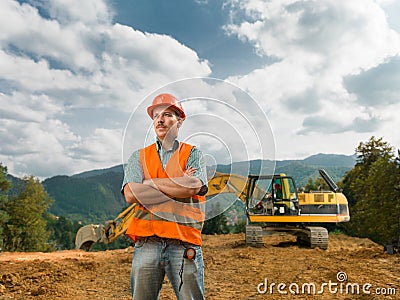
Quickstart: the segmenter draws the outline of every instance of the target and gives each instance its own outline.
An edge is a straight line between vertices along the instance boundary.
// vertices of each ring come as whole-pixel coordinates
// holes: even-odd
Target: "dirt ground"
[[[244,234],[232,234],[216,236],[204,236],[205,281],[206,299],[377,299],[400,299],[400,254],[391,255],[383,253],[383,248],[367,239],[352,238],[344,235],[331,235],[328,250],[300,248],[291,235],[264,236],[264,246],[260,248],[246,246]],[[129,276],[133,248],[99,252],[65,251],[50,253],[0,253],[0,299],[130,299]],[[160,299],[176,299],[171,287],[166,279]]]

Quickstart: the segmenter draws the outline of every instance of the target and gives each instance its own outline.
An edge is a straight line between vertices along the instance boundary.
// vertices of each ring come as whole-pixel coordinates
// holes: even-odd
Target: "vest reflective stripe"
[[[156,215],[161,216],[162,213],[171,214],[176,214],[183,215],[180,213],[185,211],[184,216],[195,221],[202,222],[204,219],[204,203],[183,203],[177,202],[180,200],[174,200],[163,203],[156,206],[152,207],[151,211]]]
[[[157,236],[162,237],[175,239],[190,243],[201,246],[202,244],[201,233],[194,236],[193,231],[197,229],[192,229],[191,231],[187,230],[187,226],[179,224],[173,222],[159,221],[155,221],[158,226],[157,232]],[[140,219],[134,219],[134,226],[140,229],[136,233],[135,231],[136,237],[143,236],[150,236],[155,234],[148,235],[148,231],[150,233],[153,228],[150,222],[146,220]],[[132,235],[127,235],[130,237]]]
[[[202,220],[204,219],[204,214],[197,214],[195,217],[197,218],[192,218],[192,216],[186,216],[179,214],[179,215],[175,213],[172,211],[163,211],[151,209],[151,212],[154,214],[149,214],[147,209],[143,208],[143,207],[138,209],[137,214],[135,214],[135,217],[148,220],[157,220],[170,221],[178,223],[183,225],[187,224],[187,226],[195,228],[199,228],[197,224],[202,224]],[[143,210],[140,213],[139,210]],[[149,217],[151,216],[152,218]]]
[[[160,237],[178,239],[182,241],[198,245],[202,245],[201,232],[205,215],[205,196],[195,195],[189,198],[173,200],[152,206],[151,211],[140,205],[137,206],[134,216],[128,229],[126,235],[135,240],[140,237],[156,235]],[[186,169],[186,165],[193,146],[181,142],[179,147],[173,154],[166,165],[165,169],[163,169],[155,143],[149,146],[140,150],[140,162],[142,166],[145,179],[155,178],[182,177]]]

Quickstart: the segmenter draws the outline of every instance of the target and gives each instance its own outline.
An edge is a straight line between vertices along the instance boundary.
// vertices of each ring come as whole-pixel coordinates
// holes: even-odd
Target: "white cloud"
[[[51,69],[48,62],[44,59],[36,61],[29,57],[10,54],[0,49],[0,57],[1,79],[8,81],[8,86],[12,87],[16,90],[23,90],[29,92],[43,92],[57,90],[82,89],[91,89],[91,82],[87,82],[82,75],[75,75],[69,70],[65,70]]]
[[[398,0],[376,0],[377,3],[384,6],[387,5],[389,5],[394,3]]]
[[[60,112],[60,107],[55,106],[47,96],[33,96],[26,98],[22,94],[17,93],[11,96],[0,95],[2,105],[0,109],[0,138],[2,142],[0,146],[0,161],[4,162],[16,174],[22,175],[31,174],[34,169],[34,176],[45,177],[51,174],[67,174],[74,172],[83,171],[94,168],[100,168],[117,164],[121,162],[121,145],[122,135],[120,129],[113,130],[102,128],[95,129],[92,134],[87,137],[83,137],[72,132],[68,124],[59,121],[56,117]]]
[[[42,0],[43,2],[43,6],[46,7],[50,15],[50,17],[58,20],[63,23],[83,23],[88,24],[93,23],[97,24],[100,23],[110,23],[112,19],[113,15],[113,11],[109,5],[104,1],[92,0],[87,0],[80,2],[73,0],[58,0],[46,1]]]
[[[167,83],[171,81],[187,77],[209,75],[211,71],[207,61],[200,60],[196,53],[169,36],[156,34],[144,33],[127,26],[116,24],[109,29],[106,35],[107,37],[106,46],[111,54],[107,56],[107,68],[111,68],[120,72],[120,79],[125,77],[127,82],[137,87],[151,87],[158,88],[160,83]]]
[[[91,35],[90,30],[85,24],[79,23],[60,24],[59,20],[53,18],[52,20],[41,17],[37,9],[27,4],[20,5],[18,2],[11,0],[3,0],[0,5],[1,10],[0,21],[0,27],[4,28],[0,34],[0,40],[2,44],[2,48],[11,51],[16,48],[16,56],[20,53],[26,56],[33,56],[36,58],[41,58],[46,57],[56,61],[65,67],[75,70],[82,68],[92,70],[96,65],[96,60],[93,53],[90,52],[87,44]]]
[[[64,13],[80,12],[70,23],[61,23],[56,19],[50,20],[42,18],[36,9],[26,4],[20,5],[15,1],[7,0],[1,4],[1,10],[4,15],[0,24],[2,28],[11,28],[0,33],[2,45],[2,53],[3,71],[1,75],[15,84],[32,90],[53,89],[75,89],[79,93],[83,90],[92,90],[95,97],[99,96],[95,92],[106,92],[111,89],[110,82],[118,84],[121,89],[138,91],[142,87],[148,87],[149,83],[159,82],[166,82],[184,77],[208,75],[211,71],[206,61],[201,61],[195,52],[168,36],[142,33],[127,26],[109,23],[104,25],[99,18],[97,23],[86,24],[78,21],[85,7],[78,9],[72,9]],[[53,2],[50,8],[54,9],[55,4],[65,5],[65,1]],[[14,26],[9,26],[8,19],[12,22]],[[76,95],[77,102],[80,97]],[[115,103],[116,97],[111,101]]]
[[[400,55],[391,58],[386,62],[359,74],[354,76],[349,76],[344,78],[344,85],[348,91],[357,95],[357,101],[360,105],[378,107],[389,106],[396,103],[400,103]]]
[[[117,164],[121,163],[122,151],[122,147],[121,143],[122,137],[122,129],[114,130],[103,128],[96,128],[92,136],[89,137],[74,144],[71,150],[72,157],[81,160],[89,161],[102,165],[105,161],[110,165]]]
[[[35,169],[35,176],[43,177],[49,174],[59,174],[66,173],[74,167],[70,162],[68,154],[70,147],[80,139],[70,131],[67,125],[53,119],[46,120],[39,123],[35,122],[24,122],[16,120],[5,119],[1,119],[0,124],[0,137],[2,141],[0,149],[0,159],[15,172],[18,174],[31,174]],[[64,169],[58,167],[63,165]],[[43,165],[38,169],[39,165]]]
[[[372,1],[359,0],[355,1],[296,1],[292,0],[280,1],[271,1],[249,0],[240,2],[241,7],[246,9],[257,20],[253,22],[244,21],[239,24],[231,24],[226,27],[227,31],[253,43],[261,53],[274,56],[294,62],[301,63],[317,70],[337,70],[340,76],[343,72],[350,73],[375,66],[386,57],[397,54],[400,42],[398,34],[388,26],[384,11]]]
[[[276,57],[280,60],[243,76],[230,78],[234,82],[247,89],[263,106],[270,118],[277,141],[277,157],[290,155],[286,149],[290,143],[298,145],[299,153],[307,152],[305,142],[311,144],[316,143],[314,137],[320,132],[328,136],[346,132],[353,133],[354,143],[366,134],[379,133],[385,122],[389,122],[389,118],[381,116],[381,111],[369,106],[368,103],[378,103],[382,99],[375,99],[380,95],[390,95],[383,103],[393,104],[400,100],[394,96],[398,89],[393,87],[399,82],[396,78],[385,84],[371,84],[375,79],[372,72],[359,78],[366,71],[378,68],[376,72],[385,78],[391,76],[390,67],[382,68],[383,64],[400,54],[400,34],[389,27],[384,10],[375,2],[362,0],[352,1],[296,1],[292,0],[275,1],[248,0],[231,2],[241,9],[232,23],[226,26],[227,32],[253,44],[259,54]],[[242,11],[246,11],[246,18],[238,19]],[[345,78],[349,78],[346,85],[343,84]],[[306,154],[314,154],[315,150]]]
[[[32,122],[39,123],[45,121],[49,117],[62,112],[62,108],[56,105],[52,99],[45,95],[27,95],[20,93],[16,92],[11,95],[0,94],[0,115],[2,119],[6,119],[18,121],[23,122]]]
[[[51,1],[39,0],[21,4],[14,0],[5,0],[0,2],[0,78],[1,123],[0,132],[2,139],[0,158],[12,174],[33,173],[38,176],[46,176],[74,172],[83,168],[105,167],[121,161],[120,151],[116,151],[121,144],[121,129],[103,128],[94,128],[89,134],[83,128],[60,121],[61,116],[71,114],[75,109],[94,108],[110,108],[121,111],[121,116],[128,114],[143,97],[153,89],[171,81],[184,77],[209,75],[211,71],[208,62],[199,58],[196,52],[168,36],[141,32],[130,27],[112,22],[113,11],[108,2],[104,0],[90,0],[82,2],[67,0],[57,0]]]

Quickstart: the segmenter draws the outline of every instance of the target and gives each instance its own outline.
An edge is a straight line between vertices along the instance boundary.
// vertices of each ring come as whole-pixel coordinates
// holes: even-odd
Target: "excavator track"
[[[252,246],[255,247],[262,247],[263,245],[263,230],[261,226],[256,226],[246,225],[245,238],[246,236],[246,245]]]
[[[325,250],[328,248],[328,243],[329,237],[327,229],[322,227],[306,227],[303,229],[299,230],[296,234],[297,238],[297,242],[306,246],[310,248],[319,248]]]

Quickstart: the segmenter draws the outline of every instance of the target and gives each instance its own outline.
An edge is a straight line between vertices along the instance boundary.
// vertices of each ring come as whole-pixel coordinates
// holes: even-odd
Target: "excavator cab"
[[[298,215],[300,211],[298,203],[298,197],[295,182],[292,177],[287,176],[283,173],[278,175],[264,175],[266,176],[252,175],[248,175],[248,186],[246,198],[246,206],[248,214],[253,214],[269,216],[288,215]]]

